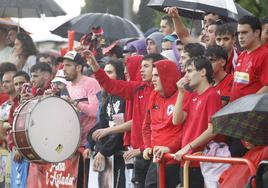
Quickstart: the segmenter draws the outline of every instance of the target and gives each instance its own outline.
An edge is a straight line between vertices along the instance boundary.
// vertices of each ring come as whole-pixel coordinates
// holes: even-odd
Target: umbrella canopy
[[[62,15],[66,15],[66,12],[53,0],[0,0],[0,17],[15,17],[20,18],[37,17],[41,17],[41,14],[45,14],[48,17],[54,17]]]
[[[81,37],[85,34],[90,32],[93,27],[100,26],[103,28],[104,32],[104,36],[110,41],[119,40],[117,39],[132,37],[141,37],[144,35],[143,34],[133,23],[126,19],[111,14],[103,13],[87,13],[78,16],[66,22],[58,27],[52,31],[52,33],[60,36],[66,38],[68,35],[68,30],[73,30],[76,32],[75,37],[76,40],[79,41]]]
[[[247,141],[255,145],[268,145],[268,94],[253,94],[240,98],[229,104],[213,115],[212,120],[214,132],[217,133],[233,137]]]
[[[226,18],[231,21],[236,21],[240,18],[246,15],[252,15],[250,12],[240,6],[239,4],[235,3],[231,0],[216,0],[218,1],[212,0],[160,0],[150,0],[147,6],[157,10],[162,11],[166,7],[177,7],[181,16],[190,18],[195,19],[203,19],[203,16],[205,12],[211,12],[219,15]]]

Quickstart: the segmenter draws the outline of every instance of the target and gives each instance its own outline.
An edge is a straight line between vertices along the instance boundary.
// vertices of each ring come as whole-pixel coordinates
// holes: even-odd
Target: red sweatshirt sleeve
[[[136,89],[140,86],[140,82],[131,82],[120,80],[110,79],[106,74],[103,69],[99,69],[96,73],[95,71],[95,77],[101,86],[109,93],[123,98],[129,100],[129,99],[131,100],[132,99]]]
[[[151,119],[150,112],[151,111],[147,110],[144,121],[142,129],[142,132],[143,140],[145,148],[151,147]]]

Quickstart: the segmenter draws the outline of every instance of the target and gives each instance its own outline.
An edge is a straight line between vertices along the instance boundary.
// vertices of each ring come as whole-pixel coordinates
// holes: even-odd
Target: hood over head
[[[161,32],[155,32],[153,33],[146,38],[146,44],[148,40],[150,40],[154,41],[157,46],[158,53],[160,53],[162,50],[162,46],[161,42],[162,44],[162,38],[163,40],[164,36]]]
[[[126,50],[133,48],[134,48],[136,52],[140,55],[146,55],[147,51],[146,50],[146,45],[145,38],[141,38],[143,39],[139,39],[134,41],[127,44],[127,48]]]
[[[128,57],[127,57],[125,61],[125,66],[126,64],[127,69],[130,79],[130,81],[140,81],[142,80],[140,71],[141,67],[141,64],[143,57],[142,55],[133,55]]]
[[[180,79],[180,73],[177,68],[175,63],[173,61],[167,60],[161,60],[154,63],[154,64],[157,69],[160,79],[163,89],[165,97],[169,97],[173,95],[177,90],[176,82]]]

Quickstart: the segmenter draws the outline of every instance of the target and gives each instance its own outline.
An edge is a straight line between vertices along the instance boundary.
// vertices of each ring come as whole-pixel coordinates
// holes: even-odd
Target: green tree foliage
[[[117,15],[122,17],[123,15],[123,0],[85,0],[85,6],[82,8],[81,13],[98,12],[105,13],[107,12],[111,14]]]
[[[235,1],[241,5],[241,6],[254,14],[255,16],[260,17],[267,15],[268,15],[268,1],[266,0],[237,0]]]

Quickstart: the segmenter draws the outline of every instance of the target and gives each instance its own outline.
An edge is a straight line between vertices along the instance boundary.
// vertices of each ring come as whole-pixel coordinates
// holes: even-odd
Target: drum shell
[[[28,132],[27,127],[24,126],[28,125],[26,123],[27,117],[29,120],[29,117],[30,113],[36,104],[38,100],[37,99],[35,100],[27,101],[22,105],[21,105],[15,113],[15,116],[13,124],[13,129],[12,133],[13,139],[18,150],[23,156],[29,160],[34,161],[39,161],[41,162],[42,160],[34,151],[30,144],[30,142],[28,139]]]
[[[63,161],[69,157],[74,154],[79,146],[81,134],[81,128],[78,116],[74,108],[65,100],[61,98],[57,97],[39,97],[26,102],[17,109],[15,113],[15,117],[13,123],[13,128],[12,133],[15,144],[19,152],[27,159],[31,161],[40,163],[53,162],[59,162]],[[57,135],[53,134],[53,132],[47,132],[47,130],[54,128],[58,123],[49,123],[49,121],[55,122],[57,119],[64,120],[64,121],[60,123],[60,130],[58,126],[56,129],[59,129]],[[65,114],[65,116],[58,116],[59,112]],[[41,139],[32,139],[36,136]],[[52,153],[52,155],[46,156],[47,153]],[[48,141],[48,145],[43,145],[46,144],[46,138],[49,142]],[[50,157],[56,155],[57,155],[55,159]],[[39,113],[40,111],[44,111],[45,108],[45,112]],[[36,117],[40,115],[40,113],[42,117]],[[53,150],[49,150],[49,148],[53,148]],[[65,135],[65,138],[60,136]],[[66,134],[69,139],[66,139]],[[44,151],[41,154],[40,150]],[[57,142],[56,146],[53,144]],[[75,129],[77,131],[71,131]],[[70,130],[67,133],[66,130]],[[60,152],[62,148],[63,152]],[[54,110],[56,112],[51,112]],[[55,148],[57,151],[56,153]]]

